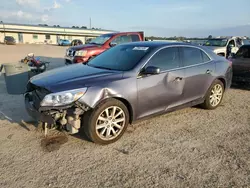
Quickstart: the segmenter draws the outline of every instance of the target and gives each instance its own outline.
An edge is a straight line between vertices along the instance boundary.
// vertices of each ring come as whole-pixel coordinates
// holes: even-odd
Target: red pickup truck
[[[120,44],[130,42],[144,41],[144,32],[119,32],[117,33],[112,33],[104,34],[90,41],[88,44],[84,45],[75,46],[67,49],[65,57],[65,64],[81,63],[85,63],[89,61],[92,57],[93,58],[101,53],[114,46]]]

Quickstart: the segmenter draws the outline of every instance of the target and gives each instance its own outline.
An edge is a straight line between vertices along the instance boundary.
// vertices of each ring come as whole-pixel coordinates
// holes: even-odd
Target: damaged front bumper
[[[25,97],[25,107],[27,112],[33,119],[46,123],[51,124],[55,124],[55,120],[53,119],[51,115],[47,115],[38,111],[34,106],[34,102],[33,102],[31,94],[26,94]]]
[[[40,103],[40,101],[34,101],[34,98],[32,93],[26,93],[25,96],[25,107],[28,114],[34,119],[40,122],[46,123],[50,126],[47,128],[56,128],[60,127],[60,129],[64,129],[70,133],[71,134],[73,134],[78,133],[82,123],[82,117],[85,111],[89,110],[89,108],[81,104],[76,102],[73,104],[68,106],[58,107],[37,107],[37,103]]]

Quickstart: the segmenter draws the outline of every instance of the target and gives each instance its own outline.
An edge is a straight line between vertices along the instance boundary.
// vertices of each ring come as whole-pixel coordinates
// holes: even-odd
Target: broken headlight
[[[81,98],[86,92],[87,90],[87,88],[83,88],[79,89],[71,90],[55,93],[49,94],[45,96],[40,105],[43,106],[62,106],[73,103],[74,102]]]

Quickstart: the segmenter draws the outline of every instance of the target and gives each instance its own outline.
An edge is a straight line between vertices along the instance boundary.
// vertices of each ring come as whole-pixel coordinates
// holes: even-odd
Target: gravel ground
[[[250,96],[250,90],[244,89],[231,89],[226,93],[222,105],[214,111],[208,111],[197,108],[188,108],[151,119],[139,122],[130,126],[122,138],[115,143],[107,146],[100,146],[86,141],[84,137],[77,136],[65,136],[54,131],[50,132],[51,136],[62,136],[52,138],[48,141],[57,143],[53,149],[44,138],[42,134],[24,111],[23,96],[8,95],[5,88],[3,77],[0,82],[0,184],[0,188],[39,187],[132,187],[230,187],[250,187]],[[1,61],[7,62],[16,61],[32,50],[35,54],[58,60],[53,63],[57,66],[63,65],[62,58],[66,48],[42,45],[23,45],[21,46],[0,46],[0,53]],[[17,49],[13,54],[13,49]]]

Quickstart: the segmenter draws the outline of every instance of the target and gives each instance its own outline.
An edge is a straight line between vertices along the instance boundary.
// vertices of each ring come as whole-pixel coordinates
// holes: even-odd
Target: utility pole
[[[91,16],[90,19],[90,30],[92,28],[91,23],[92,25],[91,20]]]

